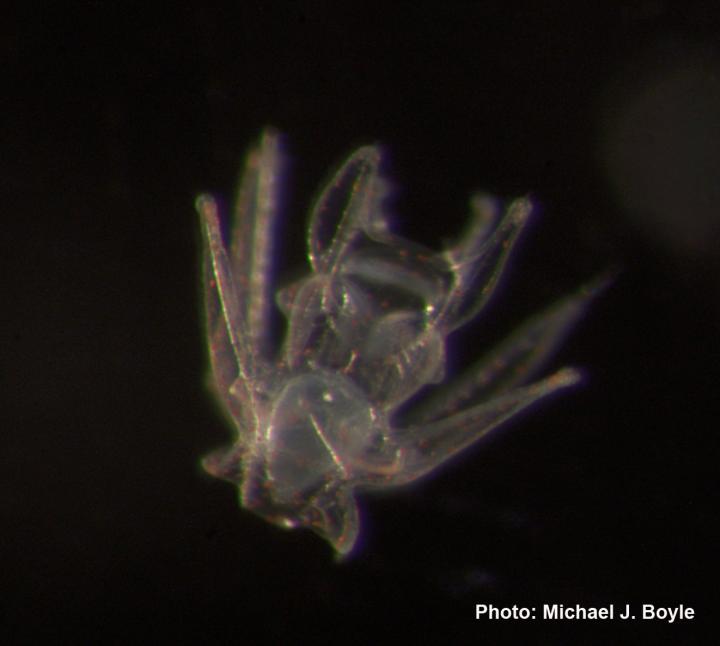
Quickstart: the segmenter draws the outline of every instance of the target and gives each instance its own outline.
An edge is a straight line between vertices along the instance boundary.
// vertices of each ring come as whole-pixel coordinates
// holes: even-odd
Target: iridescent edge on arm
[[[384,204],[388,188],[380,173],[381,151],[376,145],[360,148],[341,166],[313,206],[308,231],[309,275],[276,292],[275,301],[287,320],[285,340],[275,348],[271,339],[273,232],[277,218],[284,161],[280,134],[268,128],[247,156],[227,244],[222,233],[217,203],[210,195],[201,195],[196,202],[204,233],[206,317],[213,386],[222,405],[234,422],[236,433],[233,444],[203,459],[207,472],[239,486],[241,505],[284,528],[309,527],[331,543],[340,557],[348,554],[358,540],[359,524],[355,490],[389,487],[409,483],[427,474],[532,403],[579,380],[578,371],[567,367],[539,381],[527,384],[601,287],[600,280],[535,316],[458,378],[444,384],[446,337],[479,314],[491,297],[514,244],[531,214],[528,199],[515,199],[502,214],[495,199],[475,194],[467,231],[452,245],[437,253],[391,232]],[[424,399],[405,406],[421,387],[435,385]],[[402,423],[396,414],[403,407]]]

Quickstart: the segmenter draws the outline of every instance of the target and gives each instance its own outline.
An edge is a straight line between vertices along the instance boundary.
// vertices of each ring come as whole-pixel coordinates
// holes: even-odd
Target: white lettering
[[[527,619],[531,618],[531,610],[526,607],[518,607],[516,604],[511,607],[497,607],[492,604],[476,604],[476,619],[483,617],[490,619]]]
[[[652,604],[643,604],[642,609],[642,615],[643,619],[653,619],[664,620],[671,624],[678,620],[693,619],[695,615],[695,610],[691,607],[686,608],[683,604],[677,607],[657,607]]]
[[[606,607],[585,607],[578,604],[566,607],[562,604],[543,604],[543,619],[559,620],[583,620],[614,619],[614,609],[612,604]]]
[[[558,604],[551,604],[553,605],[543,604],[543,619],[559,619],[559,608]]]

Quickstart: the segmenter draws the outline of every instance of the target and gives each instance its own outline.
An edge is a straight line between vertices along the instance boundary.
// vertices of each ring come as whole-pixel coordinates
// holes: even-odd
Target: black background
[[[695,226],[696,199],[715,196],[719,166],[715,147],[719,113],[698,124],[691,115],[695,104],[717,105],[720,18],[701,4],[615,3],[451,3],[447,6],[294,3],[273,8],[238,2],[219,9],[186,2],[156,10],[136,3],[88,2],[54,8],[30,2],[4,20],[1,167],[3,313],[0,326],[3,385],[0,449],[0,633],[4,644],[32,641],[121,643],[169,639],[177,643],[296,643],[324,641],[368,643],[406,637],[432,643],[694,643],[715,612],[705,586],[715,580],[716,450],[720,242],[715,201]],[[386,172],[396,183],[396,229],[431,246],[460,229],[471,190],[484,188],[504,197],[531,193],[538,211],[485,318],[452,340],[451,357],[459,367],[533,312],[610,267],[622,269],[614,284],[592,307],[548,369],[569,363],[585,368],[586,382],[506,426],[428,480],[409,489],[362,497],[363,536],[355,557],[338,566],[328,546],[310,532],[283,532],[238,507],[233,487],[202,474],[198,458],[230,438],[229,428],[207,392],[199,278],[200,235],[192,200],[205,189],[231,198],[243,153],[268,123],[284,131],[291,162],[278,270],[282,274],[304,263],[303,234],[307,206],[332,167],[358,145],[379,141],[387,145]],[[692,622],[475,622],[474,603],[620,605],[633,602],[693,606],[699,618]],[[661,130],[618,135],[613,120],[644,88],[674,73],[676,65],[689,74],[698,94],[679,92],[678,112],[703,134],[686,155],[664,147]],[[608,167],[619,158],[639,167],[640,198],[673,185],[675,168],[701,178],[689,188],[679,185],[678,226],[667,235],[625,198],[631,193]],[[675,162],[665,168],[646,150],[659,150]]]

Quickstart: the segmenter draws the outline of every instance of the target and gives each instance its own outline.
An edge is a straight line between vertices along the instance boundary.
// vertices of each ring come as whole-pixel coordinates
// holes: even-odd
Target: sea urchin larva
[[[529,378],[575,321],[596,288],[586,288],[533,317],[463,375],[445,385],[445,348],[447,336],[476,316],[490,298],[510,252],[532,209],[528,199],[517,199],[501,214],[494,199],[481,195],[473,196],[470,224],[457,242],[438,253],[391,233],[384,208],[387,186],[378,171],[382,152],[375,146],[362,147],[347,159],[321,193],[311,213],[308,234],[309,275],[277,292],[275,301],[287,319],[287,331],[281,347],[273,347],[269,321],[273,300],[271,279],[273,225],[276,218],[283,158],[279,134],[268,128],[247,157],[227,244],[223,239],[216,200],[205,194],[196,199],[205,239],[205,287],[208,342],[215,392],[237,427],[234,443],[204,459],[205,470],[238,486],[242,505],[283,528],[309,527],[329,541],[340,556],[349,553],[359,535],[356,488],[383,488],[408,483],[426,474],[535,401],[579,380],[578,372],[568,367],[527,386]],[[427,384],[436,385],[397,420],[396,411]]]

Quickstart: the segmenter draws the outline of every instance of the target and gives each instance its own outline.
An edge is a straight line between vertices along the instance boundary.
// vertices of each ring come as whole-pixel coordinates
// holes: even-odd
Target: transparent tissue
[[[268,128],[247,157],[227,244],[223,237],[216,200],[207,194],[196,200],[204,231],[206,316],[213,385],[218,398],[236,425],[233,445],[209,455],[203,463],[207,472],[238,485],[242,505],[281,527],[309,527],[329,541],[341,557],[351,551],[360,532],[355,490],[392,487],[420,478],[535,401],[578,381],[578,372],[568,367],[528,385],[530,379],[582,312],[601,284],[590,285],[536,315],[460,377],[445,383],[445,348],[448,335],[478,315],[492,294],[511,251],[531,212],[529,200],[517,198],[501,214],[496,200],[484,195],[473,196],[470,223],[459,241],[436,252],[390,232],[384,204],[388,188],[379,171],[381,152],[374,146],[360,148],[344,162],[313,206],[308,233],[309,275],[273,294],[272,279],[273,237],[282,179],[283,159],[280,134]],[[269,323],[274,300],[287,320],[287,332],[281,347],[273,347]],[[421,400],[407,403],[425,385],[434,385]],[[395,424],[402,406],[402,424]]]

